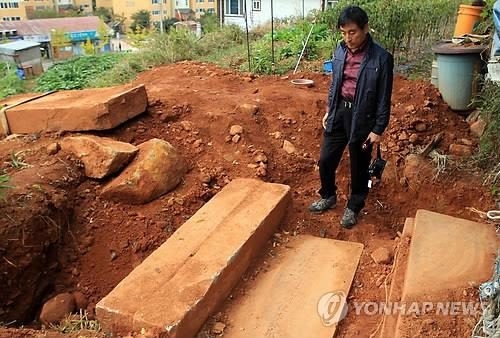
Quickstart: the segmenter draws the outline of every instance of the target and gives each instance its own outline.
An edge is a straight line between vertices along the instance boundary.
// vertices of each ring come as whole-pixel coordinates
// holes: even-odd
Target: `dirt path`
[[[375,264],[369,254],[377,247],[394,245],[397,232],[402,230],[405,218],[413,215],[420,208],[473,220],[480,219],[466,207],[484,210],[495,205],[487,189],[481,186],[479,177],[455,170],[447,172],[434,181],[428,176],[421,176],[408,181],[402,180],[406,156],[431,140],[432,136],[442,131],[446,134],[438,151],[447,154],[449,145],[465,139],[476,145],[463,118],[450,111],[429,83],[396,77],[393,99],[393,115],[390,126],[384,137],[383,156],[389,160],[384,184],[371,192],[359,224],[350,232],[341,228],[339,222],[348,193],[349,171],[347,157],[342,161],[339,175],[339,207],[322,215],[312,215],[306,210],[309,203],[317,197],[319,174],[317,167],[322,131],[321,124],[330,78],[321,74],[302,74],[316,82],[313,88],[298,88],[291,85],[290,80],[278,77],[253,78],[207,64],[185,62],[158,68],[143,74],[134,82],[146,84],[150,105],[148,112],[112,131],[97,133],[136,145],[155,137],[172,143],[188,161],[190,170],[181,184],[175,191],[144,206],[127,206],[100,200],[98,195],[104,182],[88,179],[78,186],[73,219],[57,253],[61,268],[54,272],[54,283],[49,296],[64,291],[80,290],[90,299],[89,310],[135,267],[167,238],[230,180],[237,177],[260,177],[266,181],[286,184],[292,187],[293,204],[281,228],[282,232],[256,261],[228,302],[228,306],[250,287],[255,276],[273,261],[274,245],[283,245],[291,235],[304,234],[363,243],[365,247],[350,295],[352,301],[379,301],[385,298],[384,288],[377,282],[390,271],[390,266]],[[61,135],[42,135],[35,139],[31,136],[16,141],[0,142],[0,167],[7,168],[11,150],[32,149],[24,160],[34,166],[43,164],[47,159],[45,146]],[[379,324],[380,316],[362,317],[350,313],[339,327],[339,337],[368,336]],[[473,321],[463,319],[442,329],[443,336],[467,336]],[[242,139],[236,144],[227,139],[231,125],[243,126]],[[260,154],[267,156],[267,168],[255,168],[254,157]],[[295,155],[282,150],[283,140],[291,141],[297,150]],[[237,108],[244,103],[258,106],[258,112],[244,111]],[[224,321],[224,310],[207,324],[207,331],[212,321]],[[475,290],[468,290],[470,301],[476,297]],[[414,130],[417,124],[423,125],[421,133]]]

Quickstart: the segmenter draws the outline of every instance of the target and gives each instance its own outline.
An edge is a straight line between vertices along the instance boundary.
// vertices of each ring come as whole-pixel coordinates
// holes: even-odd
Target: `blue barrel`
[[[484,46],[464,47],[458,47],[451,44],[446,44],[433,49],[437,55],[438,69],[438,87],[442,95],[444,100],[453,110],[460,111],[470,110],[472,108],[470,105],[477,89],[477,77],[479,73],[480,63],[480,53],[484,50]]]
[[[326,74],[331,74],[333,71],[333,60],[329,60],[325,61],[323,67],[325,75]]]

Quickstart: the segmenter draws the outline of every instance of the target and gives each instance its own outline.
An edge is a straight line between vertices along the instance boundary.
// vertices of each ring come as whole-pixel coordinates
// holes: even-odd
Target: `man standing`
[[[365,11],[357,6],[349,6],[343,10],[338,21],[338,27],[342,34],[343,40],[334,53],[333,68],[333,79],[329,90],[327,111],[323,119],[324,135],[319,162],[321,183],[320,198],[309,206],[310,212],[323,212],[337,205],[335,175],[345,147],[349,146],[351,174],[351,194],[340,224],[346,228],[352,228],[357,222],[358,215],[364,206],[369,189],[368,182],[370,178],[368,172],[373,146],[378,144],[389,122],[393,77],[393,56],[373,41],[369,32],[368,17]]]

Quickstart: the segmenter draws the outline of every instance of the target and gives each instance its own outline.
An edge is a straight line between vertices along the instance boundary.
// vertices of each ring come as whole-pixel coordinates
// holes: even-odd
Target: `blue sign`
[[[96,31],[84,31],[82,32],[77,32],[65,33],[66,36],[72,40],[70,41],[86,41],[87,39],[94,40],[96,39]]]

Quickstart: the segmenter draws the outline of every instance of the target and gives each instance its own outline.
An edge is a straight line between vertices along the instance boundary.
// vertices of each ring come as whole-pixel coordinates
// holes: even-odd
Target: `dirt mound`
[[[383,142],[383,156],[392,163],[393,183],[376,187],[370,194],[359,225],[349,232],[338,226],[342,211],[341,207],[322,215],[311,215],[307,210],[308,204],[317,197],[319,178],[317,163],[322,134],[321,119],[324,113],[330,77],[321,74],[305,73],[294,76],[315,80],[313,88],[298,88],[290,83],[291,77],[251,77],[203,63],[183,62],[177,64],[160,67],[140,75],[135,84],[145,83],[150,103],[148,112],[112,130],[95,134],[138,145],[153,138],[163,139],[172,144],[187,161],[189,170],[177,189],[144,206],[132,206],[101,200],[98,195],[108,180],[87,180],[78,186],[73,219],[59,245],[72,262],[56,273],[49,296],[68,291],[80,290],[90,301],[89,310],[134,268],[227,183],[235,177],[260,177],[266,181],[286,184],[292,187],[293,204],[281,229],[283,238],[274,245],[279,245],[288,235],[305,234],[360,242],[366,245],[351,293],[352,299],[359,301],[375,301],[385,299],[384,288],[375,286],[376,280],[389,273],[390,267],[373,263],[370,253],[384,241],[393,240],[402,229],[405,218],[422,208],[455,216],[477,220],[477,216],[467,211],[465,207],[475,207],[483,210],[495,204],[478,179],[461,172],[443,175],[434,181],[429,178],[421,180],[418,187],[401,183],[405,157],[427,143],[438,132],[444,132],[444,139],[437,151],[445,155],[450,145],[464,138],[476,144],[463,118],[449,110],[433,86],[423,81],[412,81],[396,76],[393,100],[393,117]],[[350,314],[340,327],[339,336],[368,333],[377,326],[379,317],[357,317]],[[263,270],[264,261],[273,255],[272,242],[235,293],[234,297],[252,285],[252,278]],[[346,157],[342,162],[338,176],[340,207],[348,198],[349,165]],[[48,141],[51,135],[42,135],[40,139],[27,144],[25,139],[16,141],[19,147],[31,147]],[[236,143],[229,131],[234,124],[243,127]],[[290,154],[283,149],[286,140],[297,150]],[[454,332],[468,333],[470,328],[462,324]],[[255,105],[257,109],[240,110],[242,104]],[[7,158],[9,151],[0,146],[0,157]],[[223,314],[216,317],[216,321],[223,320]]]

